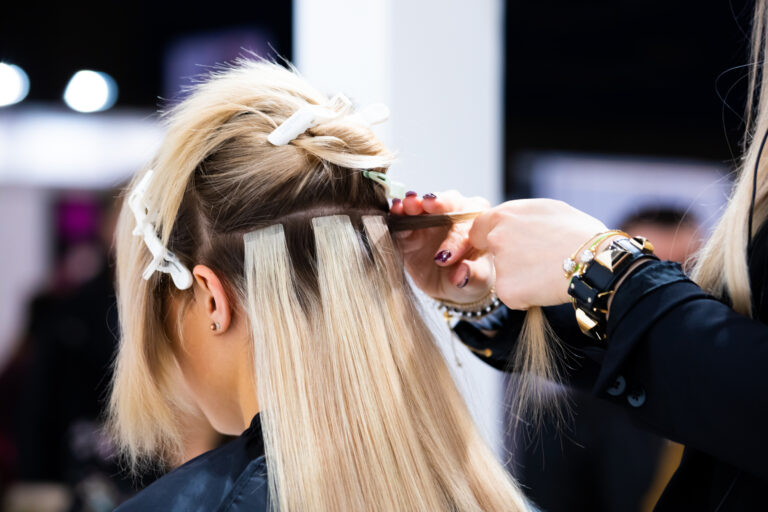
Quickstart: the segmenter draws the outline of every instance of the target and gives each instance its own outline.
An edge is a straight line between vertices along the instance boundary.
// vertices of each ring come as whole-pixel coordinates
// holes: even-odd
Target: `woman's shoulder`
[[[247,435],[247,431],[243,435],[223,446],[199,456],[160,478],[117,508],[115,512],[134,512],[151,510],[176,511],[224,511],[233,512],[242,510],[255,511],[267,511],[269,502],[266,460],[264,456],[261,438]]]

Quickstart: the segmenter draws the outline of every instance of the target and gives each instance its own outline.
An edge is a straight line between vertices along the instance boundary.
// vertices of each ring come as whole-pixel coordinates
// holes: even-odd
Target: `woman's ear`
[[[230,325],[231,321],[231,306],[223,285],[221,281],[212,269],[204,265],[196,265],[193,269],[192,273],[195,280],[195,298],[204,308],[206,313],[209,315],[211,328],[214,334],[220,334],[226,332]]]

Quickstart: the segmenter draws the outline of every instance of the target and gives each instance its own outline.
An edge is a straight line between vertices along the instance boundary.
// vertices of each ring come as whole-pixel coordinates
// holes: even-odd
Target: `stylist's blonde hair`
[[[169,113],[167,135],[151,166],[155,171],[150,185],[151,211],[164,243],[186,265],[207,264],[225,281],[238,312],[247,316],[251,327],[256,392],[261,411],[272,506],[284,511],[395,510],[514,511],[527,509],[521,493],[477,432],[429,330],[422,319],[386,223],[387,203],[382,186],[362,177],[361,169],[386,170],[394,157],[367,128],[344,117],[314,127],[286,146],[276,147],[267,142],[267,134],[299,108],[312,103],[340,109],[293,72],[275,64],[245,60],[217,72],[194,88],[190,96]],[[122,332],[110,405],[110,422],[123,451],[133,464],[156,460],[173,461],[179,457],[185,416],[190,413],[163,319],[169,297],[187,300],[193,292],[176,290],[166,274],[154,273],[147,282],[140,277],[151,256],[139,238],[131,235],[135,222],[125,206],[119,221],[117,240],[118,301]]]
[[[711,237],[699,253],[692,274],[693,279],[703,288],[718,298],[729,301],[736,311],[749,316],[753,313],[748,265],[747,244],[768,217],[768,159],[763,155],[758,169],[755,205],[752,232],[748,234],[748,223],[753,187],[753,170],[758,159],[761,140],[768,129],[768,77],[764,70],[764,62],[768,53],[768,11],[765,0],[757,0],[753,23],[751,60],[746,123],[745,153],[741,163],[741,171],[736,181],[729,201]]]

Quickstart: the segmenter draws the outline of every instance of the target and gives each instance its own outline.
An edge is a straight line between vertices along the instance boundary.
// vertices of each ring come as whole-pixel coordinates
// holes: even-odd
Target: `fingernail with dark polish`
[[[470,275],[469,276],[469,271],[467,271],[463,279],[457,286],[459,288],[464,288],[468,283]]]
[[[393,206],[399,204],[401,201],[402,200],[398,198],[394,198],[392,201],[392,204]]]
[[[424,195],[423,194],[423,199],[435,199],[438,197],[434,194],[432,193],[428,193]]]
[[[446,263],[448,259],[450,259],[451,255],[452,255],[450,251],[446,250],[440,250],[435,256],[435,261],[437,261],[441,263]]]
[[[417,192],[413,191],[409,191],[407,192],[406,193],[406,197],[413,197],[418,195]]]

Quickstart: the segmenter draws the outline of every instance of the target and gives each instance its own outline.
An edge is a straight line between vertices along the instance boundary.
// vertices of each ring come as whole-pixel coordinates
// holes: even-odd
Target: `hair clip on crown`
[[[189,288],[192,284],[192,274],[171,251],[164,247],[158,236],[154,224],[148,220],[149,206],[146,195],[154,171],[148,170],[129,196],[128,203],[136,221],[136,226],[132,233],[136,236],[142,236],[145,244],[154,257],[141,276],[147,281],[156,270],[170,274],[175,286],[181,290]]]
[[[393,180],[384,173],[367,170],[362,171],[364,177],[372,180],[384,186],[386,190],[387,197],[391,199],[396,198],[401,200],[405,198],[406,188],[404,184]]]
[[[332,108],[318,105],[305,105],[295,112],[269,134],[267,141],[276,146],[286,145],[311,128],[321,123],[345,117],[347,121],[369,127],[384,122],[389,118],[390,112],[387,106],[380,103],[372,104],[353,113],[349,114],[352,104],[350,100],[342,94],[338,94],[331,99]],[[405,199],[405,184],[393,180],[383,173],[363,169],[363,176],[376,182],[385,187],[388,198]]]
[[[351,101],[346,96],[338,94],[332,98],[331,102],[336,108],[317,105],[306,105],[300,108],[289,117],[274,130],[269,135],[267,139],[270,143],[276,146],[281,146],[289,144],[290,142],[309,129],[319,124],[333,120],[347,114],[352,105]]]
[[[306,105],[300,108],[289,117],[270,133],[267,139],[270,143],[276,146],[286,145],[308,130],[322,123],[345,117],[351,122],[360,124],[368,127],[386,121],[389,116],[389,108],[383,104],[372,104],[354,113],[349,113],[352,108],[352,102],[342,94],[337,94],[331,100],[332,107],[317,105]]]

